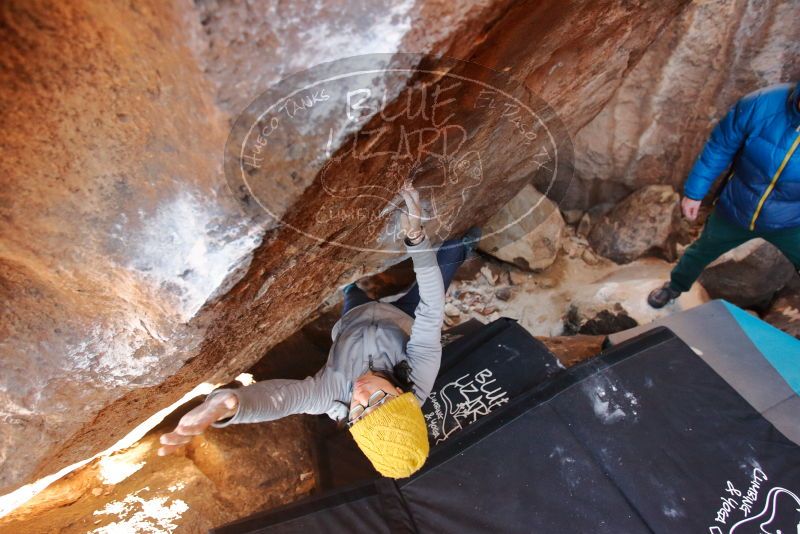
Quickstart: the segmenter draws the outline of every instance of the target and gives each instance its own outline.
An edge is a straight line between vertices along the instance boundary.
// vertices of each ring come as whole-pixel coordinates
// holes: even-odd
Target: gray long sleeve
[[[341,393],[336,386],[340,382],[335,379],[336,371],[326,370],[314,376],[301,380],[276,379],[262,381],[237,389],[222,389],[213,391],[208,398],[225,390],[234,393],[238,399],[238,410],[232,418],[212,424],[216,427],[224,427],[230,424],[251,423],[271,421],[293,414],[319,414],[328,413]]]
[[[419,245],[407,247],[411,255],[419,289],[420,301],[415,311],[415,318],[406,350],[408,362],[412,369],[411,378],[415,385],[415,392],[420,402],[424,402],[429,395],[439,371],[442,353],[441,336],[444,314],[445,291],[441,273],[437,260],[436,251],[432,249],[429,241],[426,237]]]
[[[238,397],[238,410],[233,417],[216,423],[212,426],[223,427],[232,424],[270,421],[294,414],[328,414],[332,419],[339,420],[347,416],[349,390],[355,377],[349,374],[362,371],[350,369],[344,374],[342,369],[327,366],[316,375],[302,380],[266,380],[242,388],[217,390],[211,393],[209,397],[228,390]],[[415,312],[416,317],[411,328],[411,333],[405,348],[405,356],[412,369],[411,378],[415,384],[415,394],[422,403],[426,399],[432,387],[439,370],[441,358],[441,331],[444,313],[444,286],[435,251],[426,237],[421,244],[407,247],[412,259],[419,289],[420,301]],[[394,314],[409,318],[404,312],[385,304],[374,302],[373,306],[386,306]],[[348,354],[350,358],[365,357],[361,354]],[[397,338],[398,349],[402,340]]]

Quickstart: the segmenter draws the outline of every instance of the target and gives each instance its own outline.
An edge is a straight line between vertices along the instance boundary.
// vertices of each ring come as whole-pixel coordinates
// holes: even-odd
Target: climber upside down
[[[159,455],[170,454],[210,427],[270,421],[294,414],[326,414],[336,421],[345,423],[357,444],[379,473],[389,478],[405,478],[419,470],[427,459],[429,448],[426,424],[421,409],[430,392],[439,370],[442,351],[441,340],[445,292],[457,269],[477,243],[480,234],[474,229],[461,239],[445,241],[435,253],[422,227],[419,194],[408,182],[401,191],[406,208],[400,215],[405,245],[412,259],[417,281],[404,296],[392,303],[375,302],[353,283],[345,287],[342,316],[332,329],[333,342],[326,365],[315,375],[302,380],[267,380],[237,389],[218,389],[209,394],[203,403],[183,416],[175,430],[160,437]]]

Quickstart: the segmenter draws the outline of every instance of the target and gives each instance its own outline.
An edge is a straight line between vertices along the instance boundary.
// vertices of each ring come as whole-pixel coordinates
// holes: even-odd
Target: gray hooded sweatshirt
[[[302,380],[267,380],[237,389],[222,389],[211,392],[211,396],[227,390],[238,396],[238,410],[234,416],[212,426],[222,427],[232,424],[261,422],[274,420],[293,414],[326,414],[338,422],[348,416],[354,380],[370,370],[392,370],[395,365],[405,359],[411,367],[410,377],[414,384],[414,392],[421,405],[428,396],[439,370],[442,350],[441,341],[445,292],[436,254],[426,237],[421,244],[406,247],[412,258],[421,300],[415,311],[416,320],[390,303],[370,302],[353,308],[336,323],[332,330],[333,343],[325,366],[315,375]]]

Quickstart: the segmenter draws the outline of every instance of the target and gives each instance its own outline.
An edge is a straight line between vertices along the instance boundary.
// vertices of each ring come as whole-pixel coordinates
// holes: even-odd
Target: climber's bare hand
[[[406,236],[419,236],[422,230],[422,211],[420,206],[419,193],[410,182],[406,182],[400,192],[406,204],[406,209],[401,212],[401,226]]]
[[[681,202],[681,208],[684,215],[688,220],[693,221],[697,218],[701,204],[701,200],[694,200],[688,197],[684,197]]]
[[[212,397],[183,416],[175,430],[160,437],[161,446],[156,453],[161,457],[172,453],[182,446],[190,442],[194,436],[200,435],[212,424],[217,421],[234,415],[238,408],[238,398],[233,393],[223,392]]]

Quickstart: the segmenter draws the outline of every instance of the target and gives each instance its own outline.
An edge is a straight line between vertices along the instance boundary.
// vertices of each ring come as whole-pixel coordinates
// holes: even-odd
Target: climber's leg
[[[474,249],[480,237],[479,229],[471,229],[464,237],[445,241],[437,252],[437,260],[442,276],[444,287],[446,292],[456,272],[467,257],[470,251]],[[416,308],[420,300],[418,286],[415,282],[406,294],[392,304],[415,318]]]
[[[699,239],[686,249],[679,262],[671,273],[671,284],[674,289],[683,292],[688,291],[707,265],[726,252],[733,249],[747,241],[758,236],[753,232],[727,221],[715,212],[712,212]]]
[[[761,237],[772,244],[782,252],[793,264],[796,270],[800,270],[800,228],[792,228],[775,232],[763,233]]]
[[[355,307],[368,302],[372,300],[366,293],[353,282],[345,287],[343,291],[344,295],[344,303],[342,311],[342,315],[344,315]]]
[[[686,249],[675,268],[671,272],[670,281],[665,282],[662,286],[651,291],[647,298],[648,303],[654,308],[661,308],[680,296],[682,292],[688,291],[707,265],[726,252],[757,236],[754,232],[739,227],[725,220],[715,212],[712,212],[708,219],[700,237]]]

